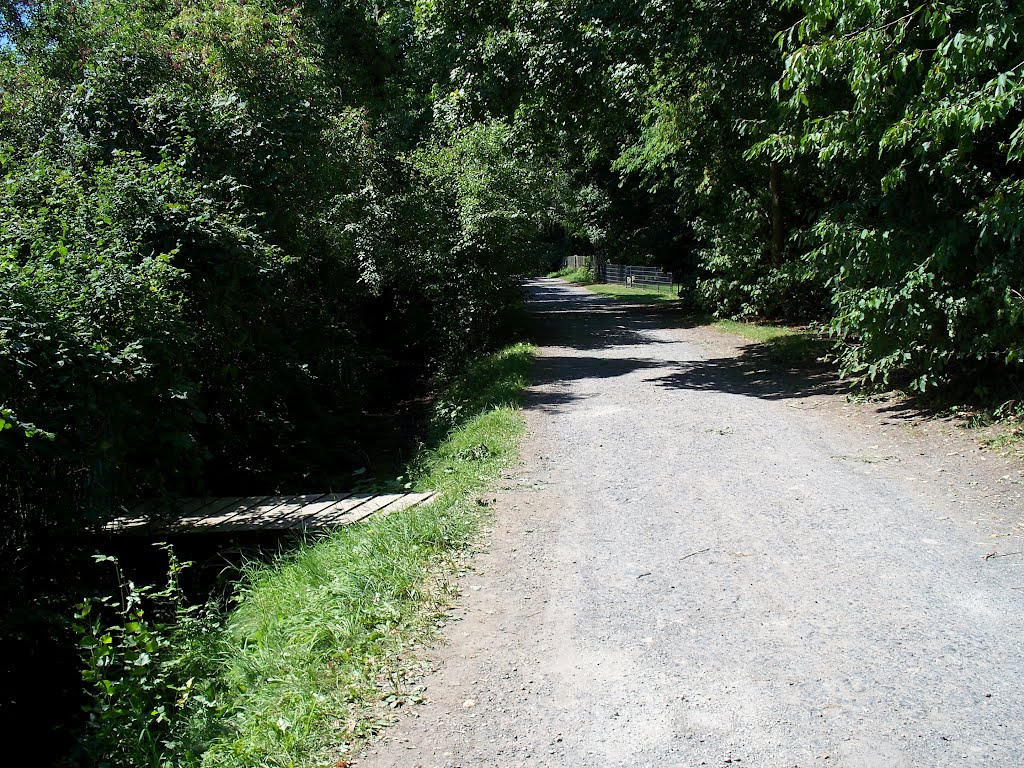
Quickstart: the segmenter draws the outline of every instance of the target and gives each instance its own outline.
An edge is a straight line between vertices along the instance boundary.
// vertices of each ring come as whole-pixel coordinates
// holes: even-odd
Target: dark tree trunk
[[[771,240],[771,252],[774,267],[781,266],[785,237],[785,230],[781,192],[781,168],[778,162],[773,161],[770,166],[771,212],[772,233]]]

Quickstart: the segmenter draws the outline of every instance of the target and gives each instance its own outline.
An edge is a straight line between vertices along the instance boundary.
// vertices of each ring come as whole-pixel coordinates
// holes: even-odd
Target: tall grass
[[[254,565],[248,572],[219,644],[219,727],[224,730],[203,753],[201,765],[225,767],[333,765],[350,747],[378,727],[381,701],[398,705],[416,696],[409,688],[414,646],[429,639],[454,596],[450,578],[486,513],[474,498],[514,458],[524,423],[517,407],[533,350],[528,345],[516,345],[479,361],[440,398],[435,421],[436,448],[425,451],[417,465],[417,487],[439,492],[432,505],[411,508],[336,531],[269,565]]]

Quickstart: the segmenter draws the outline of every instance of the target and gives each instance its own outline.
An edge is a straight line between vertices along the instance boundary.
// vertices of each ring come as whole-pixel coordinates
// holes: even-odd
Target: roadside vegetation
[[[387,709],[415,701],[416,647],[432,638],[455,595],[451,580],[487,513],[478,496],[516,456],[523,423],[518,407],[532,355],[532,348],[520,343],[476,361],[438,400],[431,428],[437,442],[421,451],[411,474],[414,487],[438,492],[432,504],[414,507],[337,530],[271,562],[248,567],[224,615],[211,606],[186,606],[174,583],[183,566],[172,559],[172,578],[167,590],[142,593],[123,576],[127,599],[86,602],[78,610],[83,646],[92,649],[86,676],[92,691],[90,726],[84,742],[87,754],[99,764],[121,767],[168,765],[248,768],[254,765],[293,766],[333,765],[380,724]],[[175,609],[161,620],[152,608]]]
[[[608,283],[593,283],[585,286],[589,291],[618,300],[640,303],[678,302],[678,293],[673,289],[666,288],[661,290],[654,288],[627,286]]]
[[[777,362],[790,364],[835,362],[832,353],[833,345],[826,335],[820,331],[803,327],[798,327],[742,322],[729,319],[712,320],[713,327],[742,337],[765,346],[768,358]]]
[[[548,273],[547,277],[554,278],[559,278],[571,283],[590,286],[589,285],[596,283],[597,277],[592,267],[567,267]]]
[[[384,466],[380,444],[404,461],[401,419],[442,391],[473,362],[517,338],[523,277],[557,270],[572,257],[667,268],[684,280],[680,309],[719,320],[821,328],[840,374],[862,387],[894,388],[976,408],[1016,430],[1016,404],[1024,400],[1024,121],[1024,14],[1005,0],[911,4],[897,0],[716,0],[583,3],[402,0],[279,3],[275,0],[0,0],[0,536],[3,675],[13,693],[3,704],[31,742],[74,731],[49,721],[54,698],[77,710],[78,682],[40,685],[38,673],[73,642],[66,622],[91,551],[88,536],[139,499],[305,492],[341,487]],[[800,333],[766,339],[783,357],[818,356],[819,339]],[[634,301],[662,301],[661,296],[597,288]],[[589,269],[555,273],[583,285],[594,281]]]

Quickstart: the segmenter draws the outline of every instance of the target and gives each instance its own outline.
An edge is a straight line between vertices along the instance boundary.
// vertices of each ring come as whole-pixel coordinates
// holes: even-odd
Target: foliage
[[[524,424],[517,410],[533,349],[520,343],[479,359],[440,396],[432,433],[437,440],[420,455],[415,483],[439,494],[431,505],[412,508],[339,530],[269,564],[250,565],[227,618],[215,627],[201,608],[183,609],[176,579],[183,566],[172,559],[169,585],[160,592],[137,587],[120,576],[122,597],[83,603],[77,614],[91,692],[89,748],[99,765],[281,766],[334,764],[353,742],[371,733],[379,717],[375,704],[398,706],[416,698],[408,651],[431,635],[454,593],[446,579],[483,518],[484,512],[475,495],[514,457]],[[94,616],[109,607],[120,618],[112,625]],[[159,602],[165,607],[163,616],[152,615],[150,606]]]
[[[834,308],[830,330],[842,344],[844,369],[865,379],[885,381],[905,371],[919,391],[953,377],[979,376],[997,369],[1019,371],[1022,331],[1018,292],[1024,281],[1019,212],[1024,188],[1019,168],[1024,130],[1019,102],[1024,88],[1020,79],[1022,17],[1010,3],[992,0],[969,5],[935,2],[914,6],[888,0],[864,0],[842,4],[813,1],[792,4],[807,15],[779,37],[786,54],[786,68],[777,89],[795,120],[792,130],[777,133],[762,144],[762,151],[775,157],[812,158],[837,191],[813,219],[814,247],[811,255],[828,278]]]
[[[636,65],[634,102],[639,116],[639,128],[625,139],[627,145],[614,164],[621,172],[638,174],[647,186],[675,190],[678,213],[692,232],[692,259],[686,266],[693,272],[691,305],[721,317],[797,318],[814,316],[821,304],[812,273],[796,243],[802,211],[807,202],[798,181],[804,170],[794,162],[782,166],[745,153],[754,138],[779,119],[769,88],[781,70],[781,63],[771,50],[773,33],[784,15],[772,5],[741,0],[703,0],[688,4],[670,4],[662,13],[657,3],[646,4],[652,42],[650,58]]]
[[[682,305],[723,318],[817,321],[829,327],[844,372],[867,383],[957,384],[983,395],[1024,366],[1024,267],[1020,210],[1024,207],[1021,13],[1009,0],[906,2],[902,0],[693,0],[565,0],[561,2],[432,0],[282,4],[273,0],[96,0],[86,3],[0,1],[0,295],[0,480],[4,497],[0,547],[10,574],[0,592],[33,607],[52,586],[42,553],[57,551],[140,497],[297,491],[339,485],[364,463],[370,418],[449,382],[468,362],[506,341],[519,313],[518,279],[572,255],[669,268],[682,286]],[[483,459],[486,450],[468,444],[451,461]],[[464,406],[439,401],[453,418]],[[121,632],[117,642],[150,642]]]
[[[211,697],[210,662],[204,657],[218,628],[215,615],[204,606],[188,606],[178,584],[181,571],[192,564],[179,562],[169,546],[161,545],[169,559],[168,581],[162,589],[139,586],[125,577],[116,558],[97,554],[96,562],[113,564],[121,594],[86,599],[77,606],[74,627],[79,636],[83,663],[82,678],[92,698],[85,709],[88,715],[88,732],[84,742],[86,754],[95,765],[117,768],[176,765],[197,758],[192,737],[196,722],[215,719],[219,709]]]
[[[432,418],[432,443],[440,444],[451,431],[460,427],[468,420],[495,407],[515,406],[520,402],[522,390],[528,385],[527,373],[535,350],[529,344],[517,343],[475,361],[441,392],[435,400]]]
[[[69,500],[42,516],[40,528],[88,524],[109,517],[120,502],[151,493],[266,491],[328,482],[358,461],[362,413],[424,387],[439,370],[455,370],[475,353],[500,341],[517,295],[516,276],[534,270],[550,220],[546,170],[534,162],[508,128],[496,121],[435,137],[421,117],[428,93],[412,100],[402,88],[417,78],[399,32],[412,22],[412,7],[398,2],[376,16],[357,3],[287,8],[268,0],[110,3],[39,3],[0,59],[0,289],[9,300],[0,319],[0,405],[4,419],[0,447],[5,483],[21,501],[5,535],[22,536],[32,498],[44,493],[42,478],[64,475],[63,487],[48,491]]]
[[[546,275],[552,278],[560,278],[572,283],[587,285],[592,284],[597,282],[597,277],[592,266],[585,266],[581,267],[566,267]]]
[[[8,566],[0,587],[5,610],[57,600],[46,553],[61,552],[72,562],[83,546],[81,537],[141,498],[297,492],[341,486],[353,468],[366,465],[368,423],[400,402],[421,398],[441,379],[507,339],[520,299],[517,276],[534,271],[552,220],[551,168],[536,161],[527,144],[496,119],[454,130],[434,122],[428,45],[415,34],[413,2],[281,4],[273,0],[99,0],[87,3],[35,0],[0,4],[0,296],[0,482],[5,502],[0,518],[0,552]],[[23,627],[18,633],[44,644],[45,632]]]

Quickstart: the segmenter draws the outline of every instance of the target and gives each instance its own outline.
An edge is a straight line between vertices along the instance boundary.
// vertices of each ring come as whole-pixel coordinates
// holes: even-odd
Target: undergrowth
[[[565,267],[557,271],[549,273],[546,277],[553,278],[560,278],[568,282],[585,285],[595,282],[597,278],[593,268],[589,266],[575,268]]]
[[[1024,458],[1024,402],[1013,398],[998,405],[980,406],[959,406],[948,409],[952,415],[961,419],[964,427],[978,432],[979,443],[1004,455]]]
[[[160,663],[176,671],[172,680],[162,683],[160,709],[142,694],[111,703],[109,686],[98,683],[111,718],[122,715],[130,728],[167,736],[162,740],[150,735],[137,751],[121,743],[109,766],[200,766],[204,768],[307,767],[341,764],[350,748],[380,725],[382,706],[398,706],[417,699],[410,682],[416,675],[414,647],[431,638],[454,596],[450,578],[482,523],[487,510],[476,503],[477,496],[515,456],[524,422],[517,408],[534,349],[520,343],[478,361],[438,399],[431,440],[412,469],[415,487],[437,491],[436,501],[337,530],[267,564],[255,563],[247,568],[231,609],[199,658],[169,655],[166,639],[179,636],[176,626],[152,620],[132,597],[131,634],[115,624],[113,633],[98,625],[88,628],[87,636],[114,639],[141,632],[164,652]],[[105,675],[103,663],[96,663],[95,642],[87,639],[87,679],[94,682]],[[91,751],[102,750],[104,734],[125,734],[117,723],[108,722],[104,729],[93,729]],[[201,679],[188,678],[189,665],[206,675]],[[183,696],[182,689],[203,691],[202,697]]]

